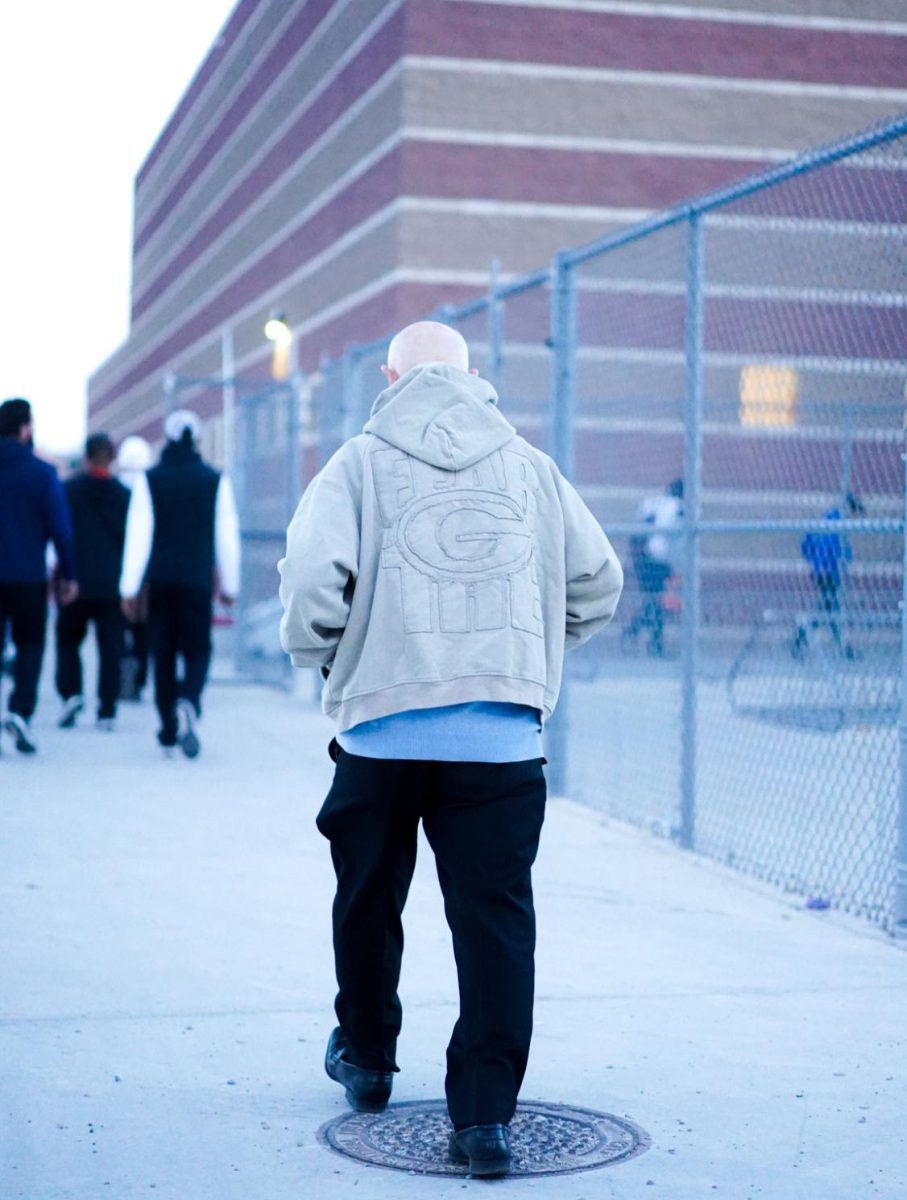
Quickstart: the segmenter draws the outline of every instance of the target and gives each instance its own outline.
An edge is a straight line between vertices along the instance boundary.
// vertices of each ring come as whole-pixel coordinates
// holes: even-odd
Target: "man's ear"
[[[477,368],[470,368],[468,373],[474,376],[478,376],[479,372]]]
[[[380,369],[382,373],[385,377],[389,385],[393,385],[400,378],[400,374],[386,364],[383,364]]]

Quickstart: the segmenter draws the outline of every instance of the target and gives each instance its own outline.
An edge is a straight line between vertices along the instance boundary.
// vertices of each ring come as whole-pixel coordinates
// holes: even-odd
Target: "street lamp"
[[[289,327],[284,313],[280,311],[272,311],[264,327],[265,337],[278,345],[288,345],[292,340],[292,333]]]
[[[288,378],[290,371],[290,351],[292,343],[292,332],[288,324],[284,313],[279,311],[273,311],[264,327],[265,336],[273,343],[272,368],[272,377],[277,380],[284,380]]]

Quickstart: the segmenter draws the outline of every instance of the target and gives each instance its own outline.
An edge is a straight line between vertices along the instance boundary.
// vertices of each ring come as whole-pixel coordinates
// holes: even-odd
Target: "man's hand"
[[[79,592],[78,582],[71,580],[61,579],[57,581],[56,589],[58,602],[60,606],[65,606],[71,604],[78,598]]]
[[[138,620],[140,603],[138,595],[131,597],[121,597],[121,610],[125,618],[130,624],[134,624]]]

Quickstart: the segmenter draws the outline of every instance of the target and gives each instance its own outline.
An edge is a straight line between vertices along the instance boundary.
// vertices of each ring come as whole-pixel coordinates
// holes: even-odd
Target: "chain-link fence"
[[[238,603],[233,611],[215,610],[214,647],[215,674],[223,680],[236,676],[265,683],[288,684],[292,676],[288,659],[280,647],[276,563],[284,552],[287,524],[298,502],[301,485],[300,438],[304,383],[298,374],[285,381],[226,375],[198,377],[170,374],[165,378],[165,410],[186,406],[205,416],[201,448],[204,458],[225,468],[233,478],[242,539],[242,577]]]
[[[479,371],[497,385],[506,415],[526,438],[550,452],[608,530],[625,567],[626,589],[616,619],[605,633],[571,656],[561,703],[547,733],[552,787],[825,905],[864,915],[890,931],[907,931],[907,808],[904,766],[907,728],[902,707],[905,483],[903,464],[907,328],[907,120],[900,118],[585,247],[558,254],[550,270],[503,282],[493,270],[489,292],[468,305],[432,314],[461,328]],[[318,401],[320,461],[360,428],[379,389],[386,338],[323,365]]]

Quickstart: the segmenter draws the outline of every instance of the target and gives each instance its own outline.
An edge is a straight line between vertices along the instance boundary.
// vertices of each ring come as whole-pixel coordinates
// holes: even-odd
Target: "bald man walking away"
[[[415,864],[419,820],[435,854],[458,971],[460,1011],[447,1051],[446,1095],[451,1122],[450,1157],[477,1175],[503,1175],[510,1167],[509,1130],[528,1057],[532,1025],[535,927],[531,879],[546,803],[540,728],[557,701],[565,646],[577,646],[612,618],[622,586],[622,570],[603,531],[551,459],[520,438],[496,407],[496,391],[468,369],[468,348],[459,333],[435,322],[410,325],[392,341],[384,371],[389,386],[377,398],[363,433],[344,444],[306,490],[288,531],[287,553],[281,564],[282,644],[296,666],[319,666],[325,678],[323,707],[336,724],[334,781],[316,822],[329,842],[338,883],[333,912],[338,1024],[328,1043],[325,1067],[356,1110],[381,1111],[390,1098],[402,1013],[397,991],[403,944],[401,916]]]

